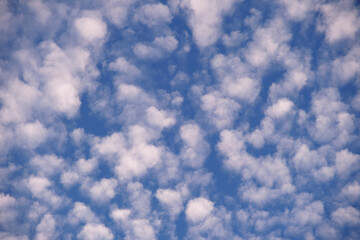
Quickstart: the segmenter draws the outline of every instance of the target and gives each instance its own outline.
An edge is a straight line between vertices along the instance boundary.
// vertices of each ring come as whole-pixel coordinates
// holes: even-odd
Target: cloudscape
[[[141,0],[61,0],[0,0],[0,240],[144,240],[219,239],[223,240],[320,239],[360,239],[360,2],[353,0]]]

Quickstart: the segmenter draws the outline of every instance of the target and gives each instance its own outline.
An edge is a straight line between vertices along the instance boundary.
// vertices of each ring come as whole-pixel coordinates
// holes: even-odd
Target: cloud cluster
[[[83,1],[31,0],[26,2],[5,0],[0,2],[0,136],[0,239],[18,240],[83,239],[113,240],[200,239],[360,239],[360,145],[359,122],[360,100],[360,12],[358,2],[353,0],[280,0],[274,1],[196,0],[142,1],[135,0]]]

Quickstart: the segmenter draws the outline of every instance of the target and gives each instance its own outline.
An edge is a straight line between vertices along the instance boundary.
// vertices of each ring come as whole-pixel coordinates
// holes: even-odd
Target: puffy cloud
[[[323,16],[323,20],[317,26],[319,31],[325,32],[326,36],[325,39],[331,44],[339,41],[345,39],[353,39],[356,33],[360,27],[359,20],[359,16],[358,9],[353,8],[353,2],[350,0],[342,1],[328,3],[321,6],[320,10]]]
[[[170,189],[158,189],[156,192],[156,197],[165,208],[169,211],[171,215],[175,216],[181,212],[183,208],[183,202],[182,197],[180,193],[174,190]]]
[[[204,198],[200,197],[189,201],[187,205],[185,213],[186,213],[186,217],[190,222],[195,223],[199,222],[203,220],[208,216],[210,215],[214,207],[214,203]]]
[[[344,56],[338,58],[333,61],[331,67],[332,67],[331,71],[333,76],[333,81],[341,85],[343,85],[347,83],[357,75],[360,71],[360,47],[357,46],[353,48]]]
[[[298,224],[302,226],[306,225],[307,224],[316,224],[321,223],[323,217],[322,216],[324,213],[324,204],[320,201],[315,201],[305,206],[296,208],[291,212],[294,216],[294,221]]]
[[[32,123],[24,123],[19,125],[16,130],[16,133],[18,137],[20,142],[29,148],[32,149],[37,147],[45,141],[49,134],[49,131],[38,121],[36,121]]]
[[[100,224],[92,223],[87,223],[82,229],[78,235],[76,236],[80,239],[93,240],[113,240],[114,238],[114,236],[110,230],[104,224],[98,223]]]
[[[92,42],[98,40],[102,40],[105,36],[107,32],[107,27],[105,22],[101,19],[96,17],[95,17],[86,16],[75,19],[74,24],[76,29],[81,37],[85,40],[89,42]]]
[[[147,219],[138,219],[133,221],[132,222],[132,231],[131,235],[129,235],[124,239],[137,239],[150,240],[154,240],[156,239],[155,232],[153,228]]]
[[[297,0],[293,1],[289,0],[279,0],[280,4],[284,6],[286,10],[286,15],[291,19],[297,21],[301,21],[307,18],[312,11],[316,11],[320,6],[320,4],[318,4],[322,1],[310,0],[301,1]]]
[[[9,223],[13,223],[15,221],[18,214],[16,210],[16,207],[17,203],[16,199],[8,194],[0,193],[0,226],[5,230],[7,229],[7,225],[9,225]]]
[[[71,168],[67,170],[62,172],[60,180],[62,184],[66,187],[70,187],[75,184],[80,182],[82,180],[88,175],[93,172],[93,170],[97,167],[98,163],[97,159],[96,158],[92,158],[87,160],[83,159],[80,159],[77,161],[75,163]]]
[[[154,26],[163,24],[168,23],[171,21],[172,17],[169,9],[166,5],[159,3],[156,3],[152,4],[146,4],[140,7],[136,12],[134,18],[137,21],[139,21],[148,26]]]
[[[241,61],[239,57],[233,56],[225,56],[221,54],[217,54],[211,61],[211,65],[217,75],[219,83],[220,82],[223,94],[231,98],[250,103],[254,101],[259,93],[260,89],[259,81],[248,76],[248,72],[249,66]]]
[[[287,48],[287,43],[291,38],[292,36],[289,31],[286,24],[282,18],[275,18],[270,20],[266,26],[256,29],[253,35],[253,41],[249,43],[245,51],[245,58],[252,66],[257,67],[266,68],[269,64],[271,60],[275,59],[280,52]]]
[[[35,170],[39,175],[50,176],[56,173],[61,171],[63,167],[63,159],[58,157],[54,155],[42,155],[44,156],[37,155],[30,160],[30,164]]]
[[[266,110],[266,114],[274,118],[280,118],[284,116],[294,108],[294,103],[288,99],[284,98],[280,99],[270,107]]]
[[[134,46],[133,50],[136,56],[141,59],[145,59],[156,60],[162,58],[171,53],[177,48],[178,44],[178,42],[174,36],[168,35],[169,36],[161,37],[157,37],[150,43],[146,44],[142,43],[138,43]]]
[[[97,202],[101,203],[105,203],[111,200],[116,194],[115,189],[117,185],[117,181],[114,179],[106,179],[104,178],[99,181],[94,183],[94,184],[89,190],[89,192],[91,199]]]
[[[130,182],[127,187],[127,190],[129,194],[129,198],[132,209],[132,213],[135,217],[140,218],[145,218],[150,214],[151,210],[151,193],[149,190],[145,189],[143,185],[139,182]]]
[[[223,44],[227,47],[236,47],[240,45],[245,39],[246,38],[245,34],[238,31],[234,31],[227,35],[223,35],[222,40]]]
[[[120,72],[118,73],[124,74],[131,77],[135,77],[140,75],[140,71],[138,68],[123,57],[119,57],[113,62],[109,64],[109,69],[115,71]]]
[[[351,172],[357,170],[359,167],[358,163],[360,159],[360,155],[349,152],[348,149],[345,149],[341,151],[336,153],[335,166],[335,168],[337,172],[340,177],[344,177],[348,176]]]
[[[29,5],[30,9],[34,11],[36,15],[36,19],[42,24],[45,24],[49,18],[50,18],[52,13],[51,12],[48,6],[40,0],[33,0],[28,2],[28,7]]]
[[[35,239],[38,240],[48,240],[56,238],[58,234],[56,232],[56,221],[52,214],[46,214],[36,228],[36,234]]]
[[[151,125],[153,125],[157,127],[164,128],[170,127],[174,125],[176,120],[175,119],[171,114],[163,110],[158,110],[156,107],[152,106],[148,108],[146,112],[148,121]]]
[[[200,197],[189,201],[186,211],[186,216],[189,223],[186,238],[191,239],[203,239],[207,238],[214,239],[237,239],[232,232],[230,228],[231,217],[231,213],[229,212],[223,207],[216,208],[212,202],[204,198]]]
[[[7,100],[5,106],[1,111],[8,111],[8,116],[5,121],[19,121],[24,122],[32,118],[42,116],[52,119],[58,115],[64,115],[70,118],[75,116],[80,106],[80,96],[83,91],[91,86],[92,79],[98,74],[91,63],[90,52],[80,47],[61,48],[52,41],[45,41],[40,43],[38,47],[33,51],[24,49],[17,52],[15,55],[24,72],[24,78],[25,82],[15,81],[9,83],[9,90],[5,96]],[[15,101],[14,97],[18,95],[19,91],[25,92],[21,98],[17,96]],[[41,55],[39,56],[35,55],[35,50]]]
[[[204,161],[207,156],[209,147],[207,143],[204,138],[202,131],[198,125],[189,123],[181,126],[180,131],[180,136],[184,143],[184,145],[181,150],[181,157],[185,166],[189,166],[194,168],[201,167]]]
[[[111,135],[100,139],[94,143],[93,148],[94,153],[105,157],[111,163],[116,165],[114,169],[120,181],[128,180],[134,177],[139,177],[144,175],[150,169],[154,167],[161,162],[163,154],[163,148],[150,143],[156,139],[156,136],[151,129],[138,125],[134,125],[129,130],[125,139],[122,133],[114,133]]]
[[[360,187],[359,183],[355,181],[355,182],[347,184],[341,191],[340,195],[346,200],[353,201],[355,201],[359,199],[360,197]]]
[[[221,35],[222,29],[222,17],[230,13],[234,4],[237,0],[229,0],[223,1],[213,0],[209,1],[199,0],[183,0],[179,6],[188,10],[189,18],[188,23],[192,31],[193,36],[196,43],[200,48],[204,48],[213,45],[218,39]]]
[[[316,117],[314,125],[308,127],[308,131],[311,137],[317,142],[322,143],[333,142],[337,146],[341,146],[345,144],[351,140],[353,132],[355,128],[354,123],[354,116],[347,112],[347,105],[340,101],[340,97],[339,93],[337,89],[331,88],[326,88],[328,89],[323,89],[313,95],[311,111]],[[332,129],[332,131],[328,131],[328,129]]]
[[[98,220],[96,216],[91,210],[90,208],[83,203],[79,202],[75,202],[74,205],[73,209],[69,212],[67,217],[69,223],[76,225],[79,223],[90,223],[97,222]]]
[[[331,216],[332,220],[341,225],[359,225],[360,223],[360,211],[353,207],[349,206],[344,208],[339,208],[335,211],[331,213]]]
[[[127,209],[113,209],[111,212],[111,217],[114,221],[119,223],[126,222],[127,222],[128,219],[131,213],[131,210]]]
[[[218,129],[231,128],[236,117],[240,109],[240,105],[236,101],[222,97],[220,93],[216,92],[211,92],[206,94],[201,97],[201,109],[206,112],[208,116],[214,124]]]
[[[28,240],[28,237],[25,235],[20,236],[14,235],[10,234],[12,233],[0,232],[0,237],[1,239],[14,240]]]
[[[218,150],[226,157],[224,161],[225,167],[229,169],[235,171],[240,171],[246,168],[253,169],[257,167],[258,165],[255,159],[252,155],[248,154],[245,147],[245,139],[241,133],[236,131],[227,130],[223,130],[220,134],[220,140],[217,145]],[[251,170],[252,173],[255,170]]]
[[[14,81],[10,81],[4,86],[0,90],[0,99],[2,100],[2,104],[0,118],[2,123],[21,122],[25,122],[30,118],[32,114],[33,104],[38,101],[41,93],[37,88],[17,79],[12,80]],[[22,94],[18,94],[20,91]]]
[[[300,148],[297,151],[295,155],[292,160],[293,160],[296,169],[301,170],[310,170],[323,165],[326,163],[322,156],[319,156],[319,155],[316,151],[312,150],[310,150],[308,146],[306,144],[302,144]]]
[[[29,189],[33,196],[41,200],[46,202],[52,206],[54,207],[58,207],[61,203],[63,199],[55,194],[50,188],[52,184],[51,183],[46,177],[30,176],[27,180],[26,185],[28,189]]]
[[[128,16],[129,8],[136,2],[133,0],[128,0],[120,1],[114,0],[110,0],[108,1],[107,1],[104,7],[104,11],[106,16],[110,21],[110,22],[114,24],[118,27],[123,27],[126,25],[126,21]]]

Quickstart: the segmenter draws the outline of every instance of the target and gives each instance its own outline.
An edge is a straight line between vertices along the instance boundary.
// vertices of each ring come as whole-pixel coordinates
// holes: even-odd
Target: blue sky
[[[174,0],[44,1],[40,0],[18,1],[2,0],[0,7],[0,239],[13,240],[77,239],[81,240],[224,239],[360,239],[360,143],[359,139],[360,97],[360,14],[358,1],[293,0],[259,1],[237,0]]]

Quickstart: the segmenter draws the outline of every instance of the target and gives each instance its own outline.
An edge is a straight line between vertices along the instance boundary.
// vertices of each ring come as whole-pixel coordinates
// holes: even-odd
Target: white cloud
[[[34,197],[46,202],[52,206],[55,207],[59,207],[63,200],[63,199],[55,194],[50,188],[52,184],[51,183],[46,177],[30,176],[27,180],[26,185]]]
[[[133,50],[136,56],[141,59],[157,59],[162,57],[162,53],[161,50],[150,45],[148,45],[141,43],[137,43],[134,47],[134,49]]]
[[[191,221],[189,222],[196,223],[197,223],[203,220],[210,215],[212,211],[214,208],[214,203],[204,198],[200,197],[189,201],[187,205],[185,213],[186,213],[186,218]]]
[[[87,223],[82,229],[80,233],[76,236],[80,239],[87,240],[113,240],[114,238],[114,236],[110,230],[105,225],[100,223],[101,224],[91,223]]]
[[[121,1],[115,0],[108,0],[110,1],[106,1],[104,8],[106,17],[114,24],[118,27],[124,27],[126,24],[126,22],[130,8],[135,2],[134,0],[125,0]]]
[[[171,53],[177,48],[178,44],[178,42],[174,36],[168,35],[169,36],[161,37],[157,37],[150,43],[146,44],[142,43],[138,43],[134,46],[133,50],[136,56],[141,59],[147,59],[154,60],[162,58]]]
[[[196,43],[198,47],[202,48],[210,46],[214,44],[218,39],[221,35],[222,29],[222,18],[231,12],[233,6],[236,1],[234,0],[224,0],[226,1],[212,0],[208,1],[202,0],[183,0],[179,6],[188,10],[189,18],[188,23],[192,31],[193,36]]]
[[[64,162],[63,159],[51,154],[52,155],[38,155],[34,157],[30,160],[30,164],[35,170],[39,175],[50,176],[55,174],[56,173],[61,171],[63,167]]]
[[[353,1],[349,0],[335,2],[328,3],[321,6],[320,10],[323,16],[323,21],[319,22],[317,26],[318,30],[325,33],[326,35],[325,39],[331,44],[339,41],[345,39],[354,39],[356,32],[360,29],[358,9],[354,8]]]
[[[150,124],[157,127],[164,128],[170,127],[174,125],[176,121],[172,114],[163,110],[158,110],[156,107],[152,106],[148,108],[147,108],[146,112],[147,120]]]
[[[308,224],[316,225],[321,223],[323,219],[324,211],[324,204],[320,201],[315,201],[311,203],[304,203],[295,207],[291,212],[292,219],[291,220],[293,223],[299,226],[304,226]]]
[[[115,170],[120,180],[124,180],[129,179],[133,177],[139,177],[145,174],[147,170],[153,167],[161,161],[162,153],[162,148],[149,144],[145,143],[141,143],[136,145],[130,150],[123,155],[119,163],[116,167]]]
[[[51,16],[52,14],[48,6],[40,0],[32,0],[28,2],[30,9],[34,11],[36,15],[36,19],[42,24],[45,24]]]
[[[245,34],[240,32],[241,31],[234,31],[229,34],[227,35],[228,34],[223,35],[222,40],[223,44],[227,47],[236,47],[240,45],[246,38],[246,36]]]
[[[270,98],[274,101],[279,98],[284,97],[294,97],[298,95],[305,85],[309,83],[312,77],[312,73],[311,73],[308,61],[310,60],[308,56],[301,58],[296,53],[292,52],[285,52],[281,58],[281,62],[282,60],[286,66],[287,70],[283,80],[277,83],[273,83],[270,87],[269,94]]]
[[[127,190],[129,194],[129,198],[132,209],[132,215],[137,218],[146,218],[150,213],[152,209],[151,208],[151,192],[143,187],[143,185],[139,182],[130,182],[127,187]]]
[[[347,185],[343,187],[340,194],[345,200],[352,201],[357,201],[360,197],[360,186],[358,182],[356,180],[355,182],[347,184]]]
[[[356,46],[351,49],[350,50],[345,56],[337,58],[332,62],[331,69],[332,74],[333,78],[333,81],[341,85],[343,85],[347,83],[360,73],[360,47]]]
[[[93,65],[89,50],[78,47],[61,48],[52,41],[45,41],[40,43],[36,49],[23,49],[16,52],[15,56],[22,69],[25,83],[18,81],[14,81],[8,86],[9,90],[6,95],[0,94],[7,98],[4,105],[7,106],[1,111],[8,111],[6,121],[28,122],[28,119],[32,117],[41,120],[41,116],[48,121],[59,115],[64,115],[70,118],[75,116],[80,106],[80,96],[84,90],[89,89],[93,84],[93,78],[99,74]],[[19,90],[23,92],[22,97],[18,96]]]
[[[12,80],[14,81],[10,81],[4,86],[0,89],[0,98],[2,102],[2,106],[0,112],[0,119],[2,123],[21,122],[25,122],[31,117],[34,106],[33,104],[37,101],[40,96],[39,90],[35,87],[29,85],[17,79]],[[18,93],[21,92],[21,94]]]
[[[131,126],[125,139],[122,133],[114,133],[95,142],[92,147],[95,154],[106,158],[111,163],[116,165],[114,169],[120,181],[125,181],[135,177],[140,177],[147,173],[148,169],[151,169],[161,162],[164,151],[162,147],[151,144],[151,142],[155,140],[158,135],[150,129],[139,125]]]
[[[313,150],[310,150],[308,146],[306,144],[302,144],[300,148],[297,151],[295,155],[292,160],[294,163],[296,169],[299,170],[310,170],[323,165],[326,163],[322,156],[319,156],[317,152]]]
[[[0,239],[13,240],[28,240],[28,237],[25,235],[20,236],[16,235],[12,235],[11,233],[4,232],[0,232]]]
[[[335,211],[331,213],[331,216],[332,220],[341,225],[359,225],[360,223],[360,211],[355,208],[351,206],[350,206],[343,208],[339,208]]]
[[[279,118],[283,117],[288,113],[294,108],[294,103],[288,99],[284,98],[283,98],[281,99],[280,99],[270,107],[266,110],[266,114],[274,118]]]
[[[92,187],[89,190],[89,192],[91,199],[99,203],[105,203],[111,200],[116,194],[116,193],[115,189],[117,185],[117,181],[114,179],[106,179],[104,178],[99,181],[94,183]]]
[[[309,125],[308,130],[309,133],[312,138],[319,143],[323,143],[332,142],[336,146],[342,146],[351,140],[353,131],[355,130],[354,120],[354,116],[347,112],[347,105],[340,101],[341,97],[337,89],[333,88],[327,88],[320,91],[313,95],[311,111],[315,114],[316,119],[314,124]],[[332,129],[332,131],[328,131],[328,129]]]
[[[34,121],[36,122],[28,123],[24,123],[19,125],[16,130],[17,137],[18,137],[20,142],[29,148],[32,149],[37,147],[45,141],[49,134],[49,131],[38,121]]]
[[[141,97],[144,93],[145,94],[142,89],[134,85],[126,84],[120,84],[118,88],[118,99],[121,100],[127,100],[134,101]]]
[[[259,129],[255,129],[251,134],[247,135],[247,141],[252,144],[255,148],[262,148],[264,144],[265,143],[263,134],[262,133]]]
[[[13,221],[15,221],[18,214],[18,212],[16,210],[17,204],[17,200],[13,197],[8,194],[0,193],[0,225],[4,231],[5,229],[6,231],[8,225],[15,222]]]
[[[287,48],[287,43],[292,37],[287,28],[286,24],[282,18],[272,18],[268,24],[264,27],[257,28],[253,35],[253,41],[249,43],[245,51],[245,58],[252,66],[257,67],[266,68],[269,64],[271,60],[276,59],[278,53],[282,51]]]
[[[240,105],[234,100],[223,97],[220,93],[215,91],[216,92],[211,92],[201,97],[201,109],[206,112],[208,116],[214,124],[218,129],[231,128],[235,120],[240,109]]]
[[[246,152],[245,143],[245,139],[241,132],[229,130],[223,130],[220,134],[220,140],[217,145],[217,147],[221,153],[225,156],[224,164],[227,169],[234,171],[241,171],[245,169],[249,169],[251,173],[255,171],[253,170],[258,167],[258,164],[254,157]],[[249,178],[248,174],[244,177]]]
[[[171,189],[158,189],[155,195],[156,197],[165,208],[169,211],[172,216],[176,216],[177,215],[182,211],[183,207],[183,202],[182,198],[181,193]]]
[[[184,145],[181,150],[181,157],[185,166],[190,166],[194,168],[201,167],[208,153],[208,149],[209,147],[207,143],[204,139],[202,131],[197,124],[186,124],[180,127],[180,136],[184,143]]]
[[[61,182],[65,187],[69,187],[79,182],[85,178],[88,175],[94,171],[98,164],[98,162],[96,158],[92,158],[87,160],[84,159],[80,159],[77,161],[75,163],[71,168],[66,171],[62,172],[61,177]]]
[[[49,240],[54,239],[56,238],[58,234],[56,232],[56,221],[52,215],[50,214],[46,214],[36,228],[36,234],[35,239],[38,240]]]
[[[92,158],[87,160],[83,159],[79,159],[76,163],[76,166],[79,172],[83,174],[89,174],[97,167],[98,163],[97,159],[96,158]]]
[[[131,210],[129,209],[114,209],[113,211],[112,209],[110,216],[114,221],[119,223],[121,224],[123,222],[127,222],[129,217],[131,213]]]
[[[241,61],[239,57],[233,56],[225,56],[221,54],[217,54],[212,58],[211,62],[211,66],[215,71],[217,75],[218,81],[220,82],[223,94],[228,97],[245,102],[254,102],[260,90],[259,81],[248,76],[249,66]]]
[[[160,3],[156,3],[152,4],[146,4],[140,7],[136,12],[134,18],[137,21],[139,21],[148,26],[154,26],[163,24],[168,23],[171,21],[172,17],[169,9],[168,6]]]
[[[167,35],[169,36],[161,37],[156,37],[153,42],[154,46],[155,46],[161,49],[166,52],[170,53],[174,51],[177,47],[178,46],[178,42],[175,37],[171,36],[173,35]]]
[[[98,220],[95,214],[92,212],[90,208],[83,203],[79,202],[75,202],[74,205],[73,209],[69,212],[67,218],[69,223],[76,225],[80,223],[93,223],[98,221]]]
[[[311,12],[318,10],[320,1],[314,0],[279,0],[280,4],[281,4],[285,7],[286,11],[286,15],[291,19],[296,21],[300,21],[304,20],[308,17]]]
[[[214,208],[209,216],[208,216],[202,221],[189,225],[189,227],[186,238],[189,239],[232,239],[237,240],[242,239],[234,236],[233,232],[230,227],[231,223],[231,213],[227,211],[223,206],[218,208]]]
[[[115,60],[115,61],[110,63],[109,65],[109,69],[115,71],[120,72],[118,73],[124,74],[131,77],[136,77],[140,75],[140,71],[138,68],[123,57],[120,57]]]
[[[359,167],[359,166],[355,164],[358,163],[360,159],[360,155],[349,152],[348,149],[345,149],[341,151],[336,153],[335,166],[337,173],[340,177],[347,177],[351,172],[356,171]]]
[[[358,92],[354,97],[351,102],[352,107],[359,112],[360,110],[360,92]]]
[[[155,232],[153,228],[147,219],[139,219],[132,221],[132,235],[125,238],[126,240],[135,239],[150,240],[154,240],[156,239]]]
[[[89,42],[92,42],[98,40],[102,40],[105,36],[107,32],[107,28],[106,24],[102,19],[95,17],[89,17],[86,16],[75,19],[74,24],[78,32],[82,38]]]

